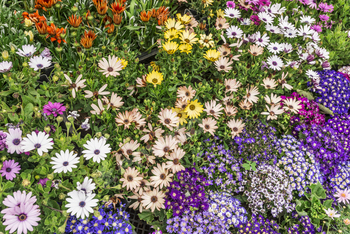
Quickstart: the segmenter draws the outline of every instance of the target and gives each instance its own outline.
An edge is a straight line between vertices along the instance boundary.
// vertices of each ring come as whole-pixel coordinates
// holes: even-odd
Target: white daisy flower
[[[297,31],[293,29],[288,29],[284,31],[284,36],[288,38],[293,38],[297,37]]]
[[[232,8],[229,8],[225,9],[225,16],[231,18],[240,18],[241,14],[239,10]]]
[[[96,184],[92,182],[92,179],[90,179],[87,177],[85,177],[83,183],[77,182],[77,190],[79,191],[83,191],[85,194],[90,195],[91,195],[93,191],[96,187]]]
[[[11,62],[5,61],[4,61],[0,63],[0,73],[4,73],[10,71],[10,70],[13,66],[12,62],[10,61]]]
[[[271,24],[273,23],[274,17],[271,17],[270,14],[269,14],[266,12],[262,12],[258,13],[258,15],[259,19],[267,24]]]
[[[267,31],[268,31],[272,33],[279,34],[281,33],[281,31],[279,27],[269,24],[265,25],[266,32]]]
[[[32,45],[24,45],[23,44],[22,49],[18,49],[18,51],[16,53],[21,56],[24,57],[30,57],[36,52],[36,48]]]
[[[53,139],[48,137],[50,136],[44,132],[38,132],[38,134],[37,135],[34,131],[30,134],[27,134],[27,137],[23,139],[22,143],[22,149],[24,152],[28,152],[32,150],[36,149],[39,155],[42,156],[43,154],[43,152],[48,152],[48,149],[52,149],[53,148],[52,145],[54,144],[52,140]]]
[[[287,21],[288,22],[283,21],[278,24],[278,25],[282,31],[291,30],[295,30],[295,26]]]
[[[79,158],[76,156],[78,155],[73,153],[75,152],[69,152],[68,148],[66,151],[61,150],[60,153],[55,153],[56,157],[52,157],[51,159],[54,160],[49,163],[52,164],[53,164],[52,168],[54,169],[54,173],[60,173],[63,171],[65,174],[67,171],[72,172],[72,168],[77,168],[77,166],[75,164],[79,163]]]
[[[251,20],[248,18],[244,18],[241,22],[240,24],[243,25],[250,25],[251,24]]]
[[[270,38],[265,34],[261,36],[261,33],[259,32],[258,31],[255,35],[256,40],[255,43],[257,45],[264,47],[268,45],[270,41]]]
[[[267,47],[269,51],[270,52],[274,54],[281,53],[279,52],[283,51],[283,46],[280,44],[276,42],[274,43],[270,43],[268,47]]]
[[[8,129],[9,133],[6,133],[7,137],[6,138],[6,144],[8,147],[7,152],[11,154],[12,154],[15,152],[20,155],[23,151],[22,150],[22,132],[20,128],[14,128],[16,129],[10,128]]]
[[[266,7],[264,7],[266,11],[272,15],[281,14],[285,12],[286,10],[286,8],[284,7],[281,8],[281,4],[280,3],[276,3],[276,4],[271,5],[268,7],[264,6]]]
[[[239,27],[235,26],[232,26],[228,28],[226,32],[228,38],[241,38],[243,34],[243,32]]]
[[[110,145],[108,144],[106,144],[106,139],[104,138],[99,138],[101,139],[95,138],[93,139],[91,139],[84,144],[83,146],[87,149],[82,152],[87,161],[88,160],[92,158],[93,158],[93,161],[96,162],[100,163],[100,161],[105,159],[107,157],[107,153],[110,153],[111,151]]]
[[[67,212],[72,214],[70,215],[76,215],[77,218],[83,218],[81,219],[88,218],[91,212],[92,214],[93,212],[92,206],[93,207],[97,206],[98,199],[93,199],[95,196],[95,194],[87,195],[84,192],[75,190],[69,193],[68,192],[69,198],[66,199],[68,203],[64,206],[68,208]]]
[[[284,64],[283,65],[283,60],[279,57],[275,55],[271,56],[267,59],[267,64],[271,65],[270,66],[269,68],[275,70],[281,70],[281,69]]]
[[[297,35],[300,36],[304,37],[303,38],[304,41],[305,39],[306,38],[311,38],[311,36],[315,31],[311,29],[309,25],[303,25],[305,26],[301,26],[297,31]]]
[[[320,41],[321,40],[318,33],[316,32],[314,32],[311,37],[311,39],[315,42]]]
[[[279,45],[283,46],[283,50],[285,53],[289,53],[293,51],[293,46],[289,43],[282,43]]]
[[[309,16],[303,16],[300,18],[300,22],[303,23],[305,23],[309,25],[313,24],[315,21],[315,19]]]
[[[29,66],[35,70],[36,71],[40,69],[42,69],[50,66],[51,65],[51,61],[48,58],[40,56],[35,56],[31,58],[29,62]]]

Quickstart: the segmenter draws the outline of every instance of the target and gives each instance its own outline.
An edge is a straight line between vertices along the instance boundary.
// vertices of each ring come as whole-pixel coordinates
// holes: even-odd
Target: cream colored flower
[[[230,117],[231,116],[235,116],[237,112],[237,108],[233,106],[229,105],[226,105],[225,109],[224,107],[224,110],[226,114],[226,115]]]
[[[241,83],[235,79],[225,79],[225,83],[226,91],[225,90],[226,94],[228,92],[236,92],[241,85]]]
[[[283,107],[284,111],[290,111],[296,114],[297,114],[302,107],[301,104],[300,106],[301,101],[299,101],[294,98],[289,98],[291,99],[284,99],[283,102],[284,103]]]
[[[108,62],[105,58],[103,58],[99,61],[98,66],[103,70],[100,70],[106,77],[111,76],[115,77],[120,74],[117,72],[120,71],[123,69],[122,60],[119,60],[118,57],[117,57],[113,55],[112,58],[109,54],[108,58]]]
[[[186,86],[182,86],[178,88],[177,93],[177,97],[180,98],[185,101],[190,100],[195,96],[196,92],[196,90],[193,90],[191,86],[190,86],[187,88]]]
[[[136,80],[137,84],[136,87],[146,87],[147,85],[147,79],[146,81],[147,75],[142,75],[142,78],[137,78]]]
[[[244,110],[250,110],[253,105],[252,103],[247,100],[242,100],[239,104],[240,108]]]
[[[137,168],[132,168],[128,167],[125,171],[123,178],[120,179],[123,183],[122,187],[127,187],[127,190],[133,190],[140,186],[140,182],[143,178],[138,176],[139,174],[139,172],[135,169]]]
[[[107,109],[109,109],[111,107],[113,109],[119,110],[120,107],[123,106],[124,102],[120,101],[123,99],[120,97],[119,98],[117,94],[113,92],[111,96],[110,101],[105,97],[103,98],[108,101],[107,105],[108,105]]]
[[[151,185],[154,187],[158,187],[159,185],[159,189],[162,189],[163,187],[167,187],[166,188],[170,186],[170,182],[172,182],[171,176],[172,178],[173,176],[173,174],[168,174],[168,171],[165,166],[165,163],[162,163],[162,165],[158,164],[157,163],[157,167],[154,167],[152,171],[152,172],[154,176],[151,176],[150,178],[152,182],[151,181]]]
[[[124,126],[124,129],[129,128],[129,127],[134,120],[133,117],[133,113],[128,111],[126,111],[123,113],[119,112],[117,118],[116,116],[115,120],[118,126]]]
[[[206,111],[208,115],[212,116],[216,119],[222,114],[221,112],[223,109],[222,105],[220,103],[218,104],[217,105],[215,100],[211,100],[210,102],[206,102],[205,105],[206,108],[203,110]]]
[[[87,80],[85,79],[81,80],[82,76],[82,74],[79,75],[74,83],[72,81],[69,77],[68,75],[64,74],[64,76],[67,80],[69,82],[70,86],[69,88],[73,89],[72,90],[72,95],[74,99],[76,96],[76,92],[81,89],[86,87],[87,86],[83,83]]]
[[[256,103],[257,102],[259,98],[258,99],[257,95],[260,94],[257,87],[256,86],[252,86],[248,89],[247,87],[246,91],[247,93],[243,98],[252,103]]]
[[[141,138],[140,140],[145,142],[145,143],[149,141],[150,139],[151,141],[156,139],[157,138],[161,137],[162,133],[165,131],[160,128],[156,128],[158,129],[153,130],[153,128],[151,124],[152,123],[148,123],[148,126],[149,130],[145,128],[143,131],[144,132],[148,133],[142,137]]]
[[[190,101],[186,101],[182,99],[180,99],[178,98],[175,103],[175,107],[183,110],[188,106],[189,102]]]
[[[137,141],[131,140],[128,142],[126,142],[126,139],[124,139],[123,144],[121,148],[123,151],[124,156],[128,159],[131,159],[128,157],[132,155],[136,157],[140,157],[141,152],[135,152],[141,144],[136,140]]]
[[[141,194],[134,192],[133,191],[134,195],[128,197],[129,199],[133,199],[136,200],[134,203],[129,206],[129,207],[134,209],[135,211],[138,207],[141,214],[143,210],[143,206],[141,202],[142,202],[142,192]]]
[[[98,106],[94,104],[91,104],[91,107],[95,110],[89,111],[93,114],[97,114],[98,115],[102,114],[102,113],[105,109],[103,106],[103,105],[100,99],[98,99]]]
[[[268,115],[267,120],[272,119],[270,120],[275,120],[279,117],[276,115],[282,114],[284,112],[283,109],[279,109],[279,106],[271,106],[271,109],[270,107],[266,105],[266,109],[267,107],[268,112],[263,112],[260,114],[264,115]]]
[[[216,28],[216,30],[226,29],[229,28],[229,23],[227,23],[225,18],[218,17],[216,20],[215,26]]]
[[[94,91],[94,92],[88,90],[84,90],[84,92],[88,95],[85,95],[85,98],[97,97],[99,95],[107,95],[111,93],[108,91],[104,91],[106,88],[108,84],[106,84],[102,86],[98,91]]]
[[[178,125],[179,121],[179,117],[178,117],[176,112],[175,112],[171,109],[161,109],[161,110],[159,113],[158,118],[159,118],[161,123],[167,127],[172,131],[173,129],[173,127],[175,127]]]
[[[283,85],[282,86],[282,88],[287,88],[285,89],[292,90],[293,88],[293,86],[292,86],[288,84],[287,85],[286,78],[288,74],[288,71],[285,75],[283,71],[282,75],[282,78],[280,79],[278,79],[279,84]]]
[[[185,170],[185,167],[180,163],[181,157],[182,159],[185,154],[185,151],[180,148],[176,147],[172,153],[171,152],[170,156],[164,156],[171,161],[169,161],[166,162],[166,168],[169,168],[174,173],[178,172],[179,171]]]
[[[228,56],[231,52],[231,48],[227,47],[224,43],[224,45],[221,45],[218,49],[218,50],[221,54],[221,56]]]
[[[202,120],[202,124],[197,124],[205,131],[203,132],[208,132],[212,135],[214,136],[215,131],[218,127],[216,126],[217,122],[216,120],[210,117],[206,118]]]
[[[212,38],[212,34],[206,35],[207,34],[202,34],[201,33],[199,42],[201,46],[209,48],[214,47],[214,42]]]
[[[175,149],[176,146],[178,142],[177,139],[169,135],[168,134],[165,138],[161,137],[155,142],[155,144],[152,149],[155,156],[162,157],[165,155],[168,155],[171,151],[171,150]]]
[[[257,56],[263,54],[264,50],[264,48],[256,45],[250,45],[250,50],[247,51],[254,56]]]
[[[228,72],[233,68],[230,66],[233,62],[234,61],[230,61],[230,59],[226,57],[221,57],[216,61],[214,62],[216,67],[218,71],[223,71]]]
[[[158,188],[144,193],[143,192],[142,199],[142,203],[145,208],[148,209],[150,208],[153,213],[155,209],[159,210],[161,209],[165,209],[164,203],[165,201],[164,199],[165,195],[163,192],[158,190]]]
[[[138,111],[138,108],[134,108],[131,113],[132,113],[133,117],[133,121],[135,124],[135,128],[140,129],[140,128],[145,126],[146,124],[146,119],[144,118],[142,118],[142,114]]]
[[[245,126],[245,125],[242,120],[237,120],[237,121],[234,119],[230,120],[227,124],[227,126],[232,130],[231,135],[232,133],[232,138],[234,138],[234,137],[239,135],[243,130]]]
[[[263,86],[267,89],[275,89],[276,86],[277,88],[277,84],[275,80],[267,77],[268,78],[263,79],[263,83],[262,86]]]
[[[271,94],[270,98],[267,94],[264,98],[265,100],[268,104],[273,106],[274,105],[280,104],[278,103],[281,101],[281,97],[278,96],[272,93]]]

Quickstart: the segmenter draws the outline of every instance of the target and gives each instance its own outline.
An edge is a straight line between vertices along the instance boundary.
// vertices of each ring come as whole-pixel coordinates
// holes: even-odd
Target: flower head
[[[56,157],[52,157],[51,160],[53,160],[49,163],[54,165],[51,167],[54,169],[54,173],[59,173],[63,171],[65,173],[67,173],[67,171],[72,172],[72,168],[77,168],[77,164],[76,166],[75,164],[79,163],[79,159],[77,156],[77,154],[75,154],[67,149],[66,151],[61,150],[60,153],[55,153]]]
[[[100,163],[100,161],[105,159],[107,156],[107,154],[111,152],[111,149],[109,144],[106,144],[106,139],[104,138],[99,138],[101,139],[95,138],[94,138],[87,141],[86,144],[83,145],[86,149],[81,152],[83,153],[85,158],[88,160],[92,158],[94,162]]]
[[[51,62],[49,58],[40,56],[35,56],[31,58],[29,62],[29,66],[35,70],[36,71],[45,68],[49,67],[51,64]]]
[[[325,209],[325,211],[328,216],[329,217],[333,219],[335,217],[336,218],[340,217],[340,214],[337,214],[337,211],[330,208],[326,209],[328,210]]]
[[[219,59],[221,54],[220,52],[213,49],[211,49],[205,52],[207,53],[204,54],[204,58],[205,58],[210,61],[214,62],[218,60]]]
[[[43,152],[48,152],[48,150],[54,148],[51,146],[55,143],[52,142],[52,138],[49,138],[49,135],[44,132],[40,132],[36,133],[34,130],[31,134],[27,134],[27,137],[24,138],[22,142],[22,149],[24,152],[28,152],[36,149],[39,155],[42,156],[43,154]]]
[[[152,72],[148,74],[146,79],[148,83],[150,83],[154,85],[155,88],[157,86],[155,85],[160,85],[163,80],[163,74],[157,71],[153,70]]]
[[[199,126],[205,131],[203,132],[208,132],[212,135],[214,136],[214,134],[215,130],[219,127],[216,126],[217,122],[216,120],[210,117],[203,119],[201,124],[198,124],[198,126]]]
[[[13,160],[5,160],[3,163],[3,165],[0,171],[1,175],[1,176],[5,176],[7,180],[14,180],[12,179],[16,178],[16,174],[18,174],[21,168],[19,164]]]
[[[62,115],[66,108],[63,104],[59,103],[56,103],[48,102],[48,104],[44,105],[43,110],[44,113],[48,115],[54,115],[54,117],[57,117],[57,114]]]
[[[67,212],[77,216],[77,218],[83,218],[81,219],[88,218],[91,212],[92,214],[93,212],[92,206],[93,207],[97,206],[98,199],[93,199],[95,196],[95,194],[86,194],[82,191],[78,191],[74,190],[74,191],[68,193],[69,198],[66,199],[68,203],[66,206],[68,208]]]
[[[127,190],[133,190],[140,186],[140,182],[142,179],[142,177],[138,177],[139,173],[136,168],[132,168],[128,167],[125,171],[125,172],[122,179],[119,180],[124,182],[123,183],[122,187],[127,187]]]
[[[335,193],[334,197],[338,197],[338,202],[342,202],[346,204],[349,203],[350,199],[350,189],[346,189],[342,190],[338,190],[336,194]]]
[[[36,47],[35,49],[34,45],[24,45],[23,44],[22,49],[18,49],[18,51],[16,53],[21,56],[24,57],[31,57],[36,51]]]
[[[196,100],[190,102],[185,109],[185,111],[191,120],[193,118],[198,118],[203,111],[203,109],[204,109],[202,104],[198,102],[197,98]]]
[[[178,48],[178,44],[175,42],[168,40],[170,41],[165,42],[163,45],[163,49],[169,54],[174,54]]]
[[[4,62],[0,62],[0,73],[5,73],[11,70],[11,69],[13,65],[11,61],[10,62],[6,61],[2,61]]]
[[[15,151],[17,154],[21,154],[23,152],[22,147],[22,132],[20,128],[9,128],[6,139],[6,144],[8,147],[7,151],[9,152],[7,153],[13,154]]]
[[[106,77],[111,76],[115,77],[120,74],[117,72],[123,69],[122,61],[119,58],[113,55],[112,58],[109,54],[107,62],[106,58],[103,58],[99,61],[98,66],[103,70],[100,70]]]

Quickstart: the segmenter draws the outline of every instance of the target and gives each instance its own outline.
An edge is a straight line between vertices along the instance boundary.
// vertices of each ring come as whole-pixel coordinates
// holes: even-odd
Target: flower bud
[[[58,52],[62,52],[63,48],[61,47],[57,47],[54,49]]]
[[[72,12],[74,12],[74,13],[78,11],[78,7],[74,6],[71,8]]]
[[[61,200],[65,199],[66,195],[64,193],[60,193],[59,196],[60,201]]]
[[[6,50],[2,52],[2,56],[4,60],[8,60],[9,58],[9,54],[7,50]]]
[[[68,130],[70,128],[72,124],[69,122],[65,122],[65,124]]]
[[[26,27],[30,27],[34,24],[33,23],[30,19],[26,18],[24,21],[25,28]]]
[[[47,177],[49,180],[53,180],[54,176],[53,177],[53,172],[52,174],[48,174]]]
[[[105,135],[104,133],[104,137],[107,139],[111,138],[110,137],[110,135],[106,133]]]
[[[24,179],[22,182],[22,185],[25,187],[31,184],[31,183],[28,179]]]
[[[98,138],[102,137],[102,133],[100,132],[98,132],[94,135]]]
[[[56,119],[58,123],[61,123],[63,121],[63,117],[59,116],[56,118]]]
[[[34,38],[34,35],[32,31],[25,31],[24,34],[29,37],[30,42],[33,42]]]
[[[59,77],[55,75],[52,77],[52,79],[55,83],[56,82],[59,80]]]
[[[49,133],[51,129],[49,126],[45,126],[47,127],[44,127],[44,131],[47,133]]]

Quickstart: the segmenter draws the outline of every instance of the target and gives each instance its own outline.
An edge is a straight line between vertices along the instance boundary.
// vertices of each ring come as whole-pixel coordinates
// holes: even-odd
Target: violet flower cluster
[[[301,142],[301,146],[304,146],[310,153],[315,155],[316,161],[320,163],[320,170],[326,182],[329,176],[333,176],[338,173],[338,166],[339,164],[348,160],[350,155],[350,140],[349,136],[350,132],[350,115],[346,114],[341,116],[335,116],[327,121],[327,123],[323,126],[315,126],[317,125],[308,126],[304,124],[296,126],[294,130],[292,131],[295,136],[299,136]]]
[[[123,204],[121,204],[121,207],[114,209],[112,203],[106,207],[102,206],[98,209],[99,215],[96,216],[96,212],[91,219],[77,219],[76,216],[70,216],[68,220],[66,225],[65,234],[76,233],[81,233],[86,234],[90,233],[113,234],[117,233],[132,234],[132,227],[129,222],[129,214],[125,211],[123,211]]]
[[[300,106],[302,107],[298,112],[299,116],[297,116],[293,115],[290,120],[292,124],[298,123],[302,122],[308,125],[316,124],[317,125],[323,125],[325,121],[325,115],[321,114],[319,108],[318,104],[314,101],[306,98],[302,96],[295,92],[293,92],[290,97],[282,96],[281,95],[281,99],[291,99],[295,98],[296,100],[301,101]]]
[[[188,211],[192,208],[195,208],[201,211],[208,209],[208,200],[205,193],[205,187],[209,185],[207,179],[203,176],[194,168],[185,168],[187,169],[176,173],[178,181],[171,182],[165,197],[165,209],[172,209],[174,216],[179,216],[183,214],[187,209]]]
[[[334,113],[338,114],[342,114],[347,113],[350,107],[350,81],[346,79],[346,77],[336,71],[330,70],[317,71],[320,78],[319,88],[315,92],[321,96],[315,99],[317,103],[319,103],[330,109]]]
[[[205,163],[201,168],[207,176],[208,182],[213,190],[217,190],[218,188],[225,191],[230,192],[235,188],[236,182],[235,175],[240,175],[240,170],[242,162],[242,158],[234,158],[235,153],[229,149],[225,149],[223,141],[218,137],[214,137],[213,141],[210,139],[204,140],[204,144],[207,147],[201,156],[199,153],[197,156],[202,158]]]
[[[338,165],[338,168],[337,173],[329,178],[329,186],[325,188],[331,193],[329,194],[333,194],[337,191],[346,189],[350,187],[350,161],[346,161],[348,162],[344,162]]]
[[[292,193],[292,188],[289,181],[289,178],[284,171],[283,171],[276,166],[266,165],[268,164],[263,164],[258,167],[256,171],[243,171],[243,179],[240,183],[239,191],[243,193],[247,198],[247,203],[253,214],[257,215],[258,214],[266,215],[269,211],[273,217],[276,217],[286,209],[287,214],[295,209],[295,204],[292,203],[293,196]]]
[[[256,233],[258,233],[279,234],[278,230],[280,229],[279,225],[273,220],[265,219],[263,216],[259,215],[260,216],[253,215],[251,220],[244,225],[240,225],[237,233],[245,234]]]
[[[219,193],[215,193],[211,190],[209,194],[210,200],[208,212],[213,216],[217,216],[224,224],[224,228],[229,232],[231,226],[237,227],[241,224],[247,223],[247,211],[241,206],[241,202],[228,193],[224,192]]]
[[[313,155],[307,151],[305,147],[300,147],[301,143],[297,139],[290,135],[286,136],[284,134],[277,144],[280,150],[285,153],[276,165],[286,172],[289,177],[292,190],[298,191],[298,196],[303,196],[307,188],[311,184],[315,184],[319,181],[322,185],[323,180],[320,172],[319,165],[315,160]]]
[[[0,132],[0,151],[2,151],[6,148],[7,148],[6,142],[6,138],[7,136],[5,132],[1,131]]]
[[[316,230],[317,231],[313,224],[311,222],[309,217],[307,216],[300,216],[296,213],[298,212],[294,212],[293,211],[292,216],[293,219],[298,221],[298,224],[294,224],[293,226],[288,229],[288,234],[316,234]]]

